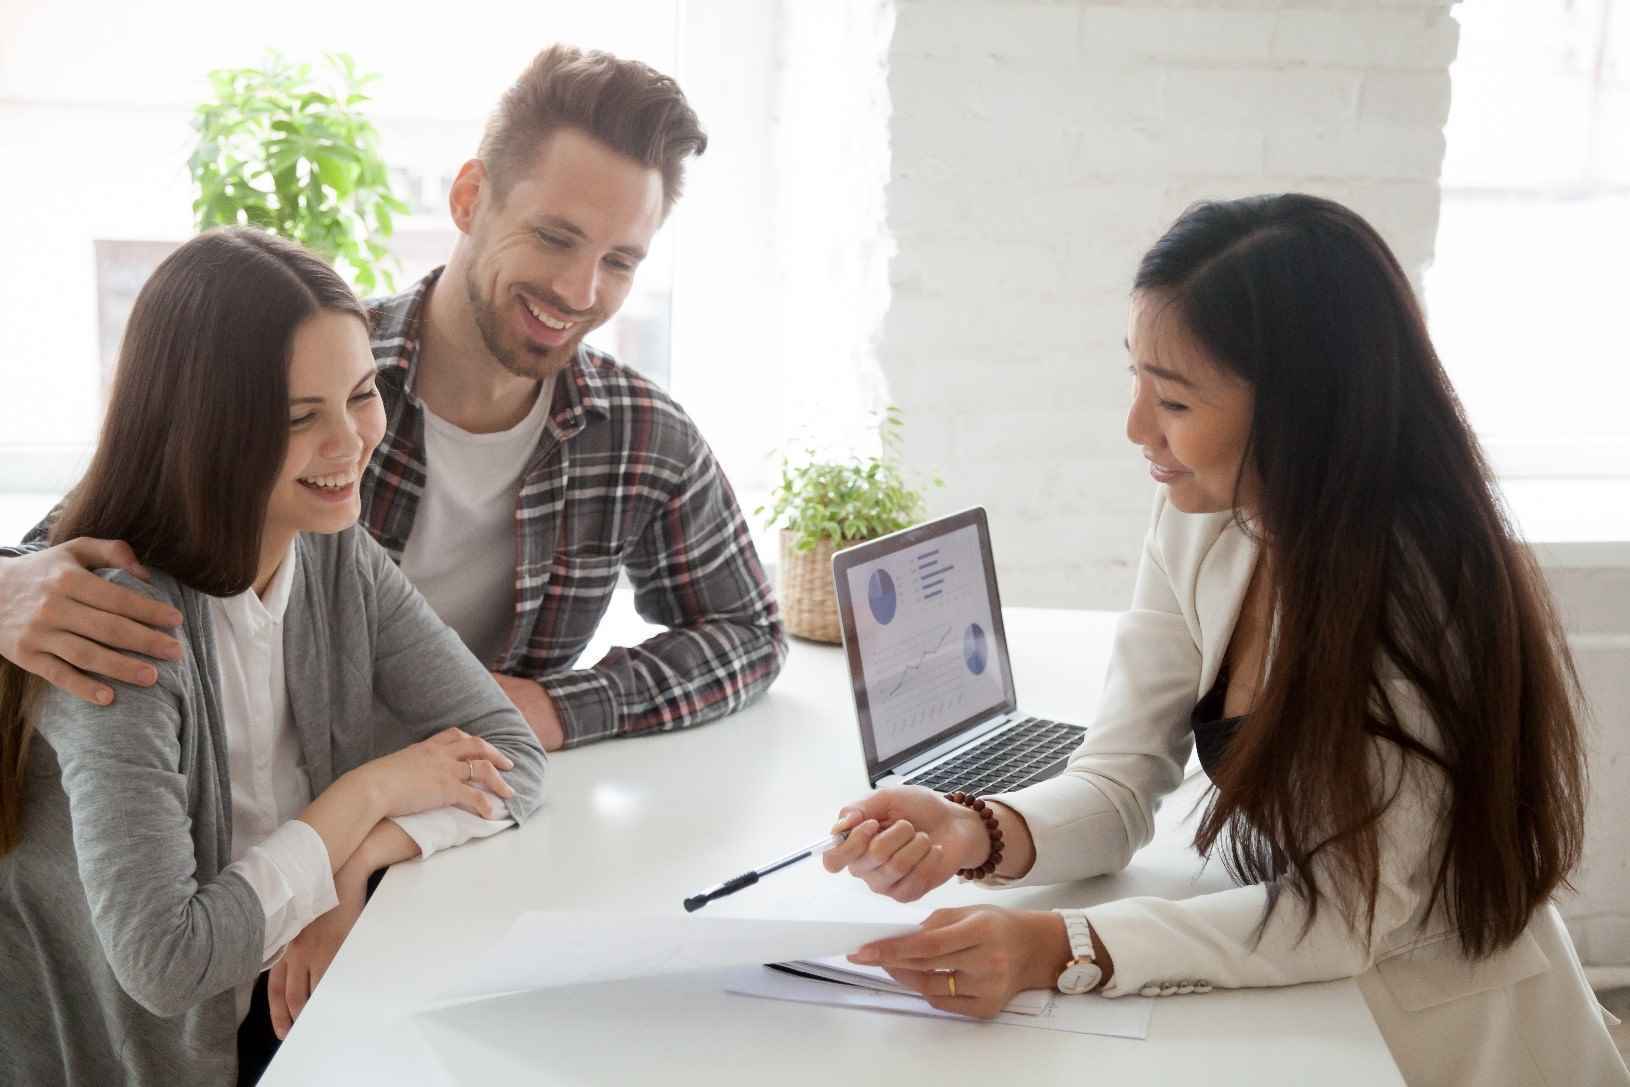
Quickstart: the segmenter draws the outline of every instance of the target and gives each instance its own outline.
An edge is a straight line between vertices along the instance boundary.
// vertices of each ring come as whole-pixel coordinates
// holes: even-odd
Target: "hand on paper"
[[[882,966],[898,983],[921,994],[935,1008],[977,1018],[994,1018],[1019,991],[1052,988],[1072,954],[1063,920],[1055,913],[980,906],[937,910],[924,921],[919,932],[867,944],[848,957],[853,963]]]
[[[269,974],[267,994],[274,1032],[280,1040],[286,1037],[362,912],[366,897],[366,875],[342,869],[336,877],[337,906],[310,923],[289,945]]]
[[[842,810],[832,832],[851,831],[846,841],[821,856],[828,872],[848,870],[874,891],[902,902],[913,901],[949,880],[961,868],[979,866],[989,854],[989,837],[979,816],[966,807],[952,803],[934,791],[914,785],[881,790]]]

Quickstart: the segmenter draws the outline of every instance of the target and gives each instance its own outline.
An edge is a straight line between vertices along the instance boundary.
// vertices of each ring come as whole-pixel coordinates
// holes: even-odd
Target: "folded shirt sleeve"
[[[225,870],[236,873],[247,882],[262,905],[266,918],[262,951],[263,969],[271,965],[285,946],[311,922],[339,904],[328,851],[316,829],[297,819],[288,821]]]
[[[437,851],[455,847],[471,840],[488,837],[516,825],[515,820],[509,816],[507,803],[500,799],[506,814],[495,820],[488,820],[459,808],[450,806],[411,815],[399,816],[392,819],[419,847],[421,858],[427,858]]]

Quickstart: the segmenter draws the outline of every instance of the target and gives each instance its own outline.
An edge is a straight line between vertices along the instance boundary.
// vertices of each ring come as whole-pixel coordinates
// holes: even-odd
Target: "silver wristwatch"
[[[1084,914],[1077,911],[1067,911],[1059,910],[1059,914],[1065,923],[1072,956],[1057,979],[1056,987],[1060,992],[1073,995],[1087,993],[1098,987],[1104,974],[1095,959],[1091,929]]]

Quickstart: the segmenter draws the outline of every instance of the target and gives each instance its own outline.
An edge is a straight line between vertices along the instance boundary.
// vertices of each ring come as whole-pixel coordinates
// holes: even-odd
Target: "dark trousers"
[[[252,1087],[257,1083],[281,1045],[272,1027],[267,993],[268,973],[263,971],[257,979],[252,995],[249,1011],[239,1029],[237,1039],[239,1073],[238,1078],[239,1087]],[[368,878],[365,895],[370,898],[382,880],[387,869],[381,869]]]
[[[253,1087],[259,1080],[281,1044],[273,1029],[270,1017],[267,990],[268,974],[264,972],[256,980],[248,1013],[240,1027],[237,1036],[238,1064],[238,1084],[242,1087]]]

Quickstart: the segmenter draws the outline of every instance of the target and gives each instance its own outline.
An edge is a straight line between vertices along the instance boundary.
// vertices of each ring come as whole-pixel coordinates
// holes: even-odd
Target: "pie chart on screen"
[[[868,602],[871,612],[878,623],[887,626],[895,616],[897,609],[897,599],[895,585],[889,574],[884,569],[877,569],[868,580]]]
[[[969,625],[965,631],[964,644],[965,663],[972,674],[980,675],[984,672],[988,662],[988,645],[985,631],[975,622]]]

